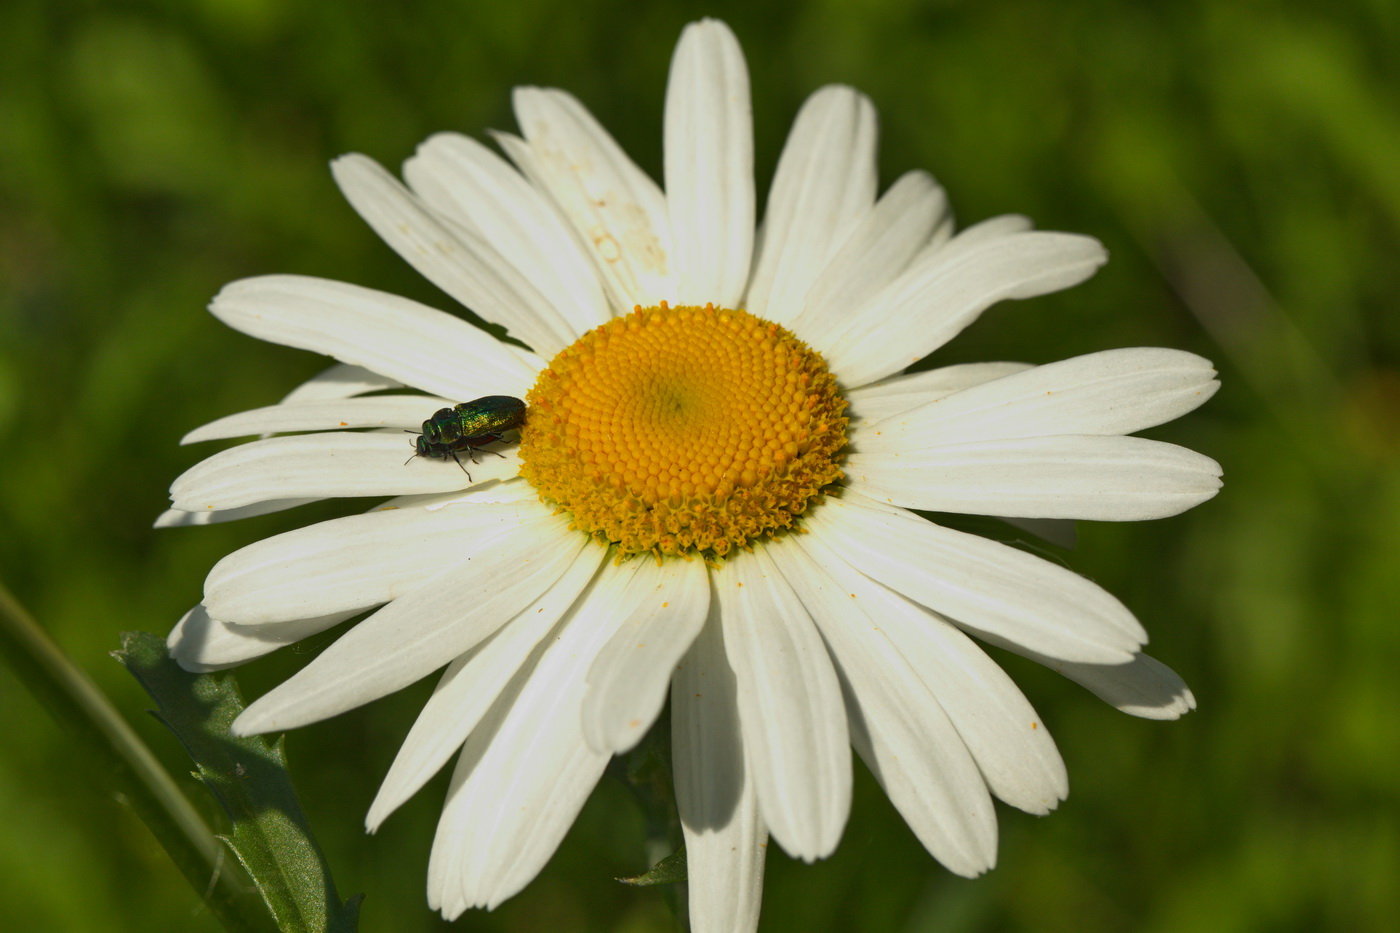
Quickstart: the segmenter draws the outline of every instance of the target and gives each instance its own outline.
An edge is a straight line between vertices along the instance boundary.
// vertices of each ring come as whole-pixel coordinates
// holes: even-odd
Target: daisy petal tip
[[[840,822],[833,822],[826,826],[809,827],[802,838],[792,840],[776,839],[788,855],[807,864],[811,864],[829,857],[834,853],[843,834],[846,822],[843,818]]]
[[[364,825],[366,833],[374,836],[392,811],[387,807],[381,804],[380,798],[376,797],[366,814]]]
[[[1063,288],[1068,288],[1088,280],[1101,268],[1107,264],[1110,258],[1109,250],[1096,238],[1086,234],[1057,234],[1065,238],[1066,252],[1066,267],[1065,276],[1067,283]],[[1055,234],[1041,233],[1038,235],[1049,236]]]
[[[1137,718],[1161,721],[1174,721],[1196,710],[1196,700],[1191,690],[1184,686],[1176,693],[1163,702],[1143,704],[1125,704],[1115,707],[1121,712]]]
[[[172,649],[171,657],[181,669],[189,673],[198,674],[210,673],[218,669],[200,663],[188,657],[175,653]]]
[[[955,866],[944,865],[950,872],[964,878],[976,879],[994,869],[997,863],[997,852],[994,840],[990,850],[972,854],[965,863]]]
[[[581,715],[583,737],[589,750],[598,754],[610,754],[615,753],[611,738],[607,733],[606,726],[600,715],[596,713],[590,714],[590,705],[586,697]]]
[[[1085,652],[1082,659],[1076,658],[1074,663],[1080,663],[1110,666],[1130,663],[1147,643],[1147,637],[1144,632],[1140,638],[1135,638],[1130,641],[1126,640],[1117,645],[1104,644],[1089,652]]]
[[[465,902],[457,902],[450,905],[441,903],[433,904],[430,901],[430,908],[438,910],[446,921],[451,922],[456,920],[471,906]]]
[[[682,45],[688,43],[708,40],[716,42],[725,42],[737,45],[737,38],[729,25],[723,20],[712,17],[702,17],[701,19],[690,22],[683,30],[677,45],[677,56]]]
[[[332,159],[329,164],[337,181],[342,181],[342,175],[379,167],[378,163],[369,157],[360,153],[353,152],[342,154]]]
[[[242,738],[265,734],[280,729],[273,716],[261,709],[261,700],[249,706],[232,723],[229,728],[230,734],[235,737]]]
[[[184,517],[186,513],[173,509],[168,509],[156,517],[151,527],[155,529],[183,526],[186,522]]]
[[[647,729],[636,720],[630,723],[610,722],[599,716],[590,716],[585,705],[583,716],[583,736],[590,751],[604,755],[622,755],[636,747],[644,736]]]

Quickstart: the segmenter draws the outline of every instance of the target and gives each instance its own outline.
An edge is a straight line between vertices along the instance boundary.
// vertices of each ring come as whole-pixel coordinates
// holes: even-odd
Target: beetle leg
[[[457,464],[468,477],[469,482],[474,482],[469,472],[461,462],[457,450],[452,450],[451,453],[454,460]]]

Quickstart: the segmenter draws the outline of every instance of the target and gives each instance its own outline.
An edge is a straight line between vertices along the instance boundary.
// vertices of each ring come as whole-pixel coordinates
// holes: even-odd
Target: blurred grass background
[[[532,82],[575,92],[647,170],[659,177],[663,79],[680,26],[703,13],[727,18],[744,44],[752,73],[761,189],[802,97],[824,82],[848,82],[871,94],[882,117],[882,184],[913,167],[929,168],[946,185],[963,224],[1010,210],[1106,241],[1114,260],[1090,283],[1063,295],[997,307],[937,359],[1054,359],[1113,346],[1169,345],[1215,359],[1226,388],[1201,412],[1151,433],[1211,454],[1226,466],[1225,493],[1184,516],[1153,524],[1082,526],[1071,564],[1124,599],[1153,634],[1151,649],[1193,685],[1201,708],[1177,724],[1131,720],[1035,665],[1004,659],[1055,734],[1071,771],[1071,798],[1045,820],[1001,808],[1001,866],[977,882],[950,877],[924,853],[862,769],[851,822],[836,856],[811,868],[770,853],[764,931],[1348,931],[1400,929],[1399,733],[1400,577],[1400,169],[1400,6],[1388,0],[1241,2],[987,2],[625,3],[616,0],[290,4],[269,0],[7,1],[0,15],[0,575],[70,654],[116,701],[179,778],[189,768],[174,740],[140,712],[150,703],[108,654],[123,628],[163,632],[200,596],[204,572],[229,549],[307,521],[297,511],[213,528],[151,531],[171,478],[209,451],[178,448],[183,432],[223,414],[272,402],[326,361],[236,335],[202,311],[223,282],[286,271],[344,279],[452,307],[375,238],[338,196],[325,165],[337,153],[363,151],[394,167],[430,132],[513,127],[508,89]],[[38,703],[0,668],[0,929],[30,931],[214,930],[217,926],[159,848]],[[429,685],[289,736],[291,769],[344,895],[365,891],[364,931],[445,928],[423,901],[428,845],[445,784],[438,779],[370,838],[361,817]],[[669,931],[664,897],[611,881],[642,869],[642,821],[624,788],[606,778],[557,856],[535,884],[492,914],[470,912],[456,930]],[[257,663],[239,677],[255,696],[305,662],[325,641]],[[191,780],[185,785],[212,821],[216,809]]]

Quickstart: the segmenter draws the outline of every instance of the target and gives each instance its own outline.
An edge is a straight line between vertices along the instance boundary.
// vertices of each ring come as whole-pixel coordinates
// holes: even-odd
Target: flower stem
[[[227,929],[239,933],[267,933],[276,927],[240,866],[215,837],[157,759],[88,676],[69,659],[4,586],[0,584],[0,652],[29,691],[47,707],[53,716],[76,736],[88,753],[104,762],[92,772],[111,776],[111,781],[159,841],[192,886]]]

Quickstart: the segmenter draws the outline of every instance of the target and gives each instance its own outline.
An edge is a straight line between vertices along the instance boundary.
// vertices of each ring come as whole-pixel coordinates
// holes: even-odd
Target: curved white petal
[[[833,331],[844,325],[846,319],[889,284],[911,263],[948,212],[947,195],[928,172],[912,171],[902,176],[888,189],[822,270],[808,293],[804,305],[791,321],[791,329],[815,348],[825,347]],[[869,321],[868,326],[884,326],[882,321]]]
[[[373,833],[388,816],[424,785],[461,746],[501,694],[511,689],[513,679],[528,677],[558,621],[570,610],[609,553],[605,548],[587,547],[580,551],[571,566],[554,585],[476,648],[457,659],[448,668],[405,739],[366,816],[366,828]]]
[[[952,365],[914,373],[898,375],[857,389],[847,390],[844,394],[849,404],[848,416],[858,423],[857,430],[862,432],[884,419],[975,386],[1032,368],[1032,364],[1012,362],[984,362]]]
[[[588,673],[582,709],[584,736],[594,750],[619,754],[631,749],[640,741],[660,713],[665,701],[672,671],[704,623],[709,609],[710,593],[707,568],[700,559],[685,561],[670,560],[659,565],[651,561],[636,560],[639,566],[616,611],[624,619],[597,655]]]
[[[1161,662],[1145,654],[1138,654],[1129,663],[1112,665],[1079,664],[1059,661],[1022,650],[1012,649],[1049,667],[1088,689],[1101,699],[1125,713],[1142,718],[1161,720],[1174,720],[1197,707],[1194,694],[1178,674]]]
[[[685,27],[672,60],[666,98],[664,146],[665,188],[674,248],[676,303],[738,307],[748,280],[754,236],[753,128],[748,73],[739,43],[726,23],[708,18]]]
[[[848,484],[865,495],[900,506],[925,510],[1019,517],[1127,521],[1155,519],[1176,515],[1213,497],[1219,491],[1221,470],[1216,461],[1183,447],[1136,437],[1085,435],[1070,435],[985,441],[889,454],[853,453],[845,465]]]
[[[564,91],[518,86],[513,95],[515,113],[531,155],[531,164],[520,166],[551,195],[574,226],[601,273],[616,308],[629,309],[636,303],[647,307],[673,298],[676,290],[675,269],[666,200],[657,184],[643,173],[580,102]]]
[[[444,492],[494,480],[505,480],[519,473],[518,447],[501,441],[460,454],[460,461],[417,456],[406,434],[333,432],[316,434],[282,436],[254,441],[217,453],[190,468],[171,484],[172,507],[189,512],[236,508],[270,500],[391,495]]]
[[[1034,814],[1046,814],[1068,795],[1068,780],[1064,762],[1042,720],[1010,678],[969,638],[939,615],[902,597],[855,570],[839,555],[840,542],[831,542],[815,532],[795,540],[836,582],[838,589],[908,661],[952,721],[994,795],[1013,806]]]
[[[402,383],[374,372],[361,366],[337,362],[295,388],[282,398],[282,404],[353,397],[370,392],[403,387]]]
[[[1051,657],[1094,663],[1128,662],[1148,637],[1138,622],[1116,598],[1092,582],[1062,567],[995,541],[941,527],[900,508],[888,506],[848,490],[839,498],[829,498],[806,516],[809,530],[838,545],[847,562],[867,576],[938,612],[974,634],[988,632]]]
[[[929,241],[909,265],[915,268],[930,262],[936,252],[941,260],[955,256],[959,250],[964,250],[981,242],[1031,230],[1035,227],[1030,217],[1017,214],[1001,215],[986,219],[964,229],[955,235],[950,213],[941,223]]]
[[[911,265],[921,262],[929,253],[944,246],[953,238],[956,227],[954,214],[951,210],[941,219],[923,250],[916,256]]]
[[[526,273],[516,269],[481,234],[434,214],[408,189],[374,160],[359,154],[349,154],[332,161],[333,175],[349,203],[383,240],[423,276],[484,319],[500,324],[547,359],[577,338],[563,316],[534,285]]]
[[[455,404],[452,400],[432,396],[414,395],[396,395],[365,398],[342,398],[284,403],[242,412],[222,418],[189,432],[180,440],[182,444],[252,435],[304,431],[327,431],[354,428],[391,428],[416,429],[439,408]]]
[[[1129,434],[1172,420],[1203,404],[1220,387],[1209,361],[1192,353],[1162,348],[1134,348],[1097,352],[1036,367],[966,389],[870,426],[875,436],[864,437],[861,450],[867,453],[899,451],[1006,438],[1085,434],[1114,435]]]
[[[488,241],[522,275],[531,281],[561,318],[549,326],[556,339],[579,335],[605,322],[612,315],[596,270],[556,206],[505,160],[478,141],[457,133],[438,133],[426,140],[403,168],[406,181],[431,209],[473,230]]]
[[[212,568],[205,582],[205,603],[215,618],[246,625],[282,622],[385,604],[424,585],[446,567],[484,554],[524,525],[534,525],[550,512],[535,500],[498,504],[466,504],[435,509],[390,509],[334,519],[264,539],[227,555]]]
[[[793,856],[809,862],[827,855],[835,848],[848,817],[852,779],[845,709],[834,668],[810,616],[763,549],[731,558],[715,578],[727,655],[736,675],[745,754],[750,764],[762,816],[774,838]]]
[[[525,396],[545,362],[532,355],[506,345],[461,319],[395,295],[330,280],[290,275],[272,275],[241,280],[226,285],[211,302],[210,311],[228,326],[263,340],[329,355],[443,397],[464,400],[491,394]]]
[[[880,619],[867,616],[864,594],[877,586],[868,580],[857,593],[840,586],[794,536],[768,549],[820,628],[842,678],[852,742],[926,849],[954,873],[972,878],[993,866],[996,859],[996,819],[991,797],[972,754],[919,673],[882,632]]]
[[[263,500],[247,506],[224,509],[207,509],[199,511],[188,511],[174,508],[168,509],[159,515],[153,524],[153,528],[186,527],[213,524],[267,514],[289,509],[320,500],[320,497],[308,498],[276,499]]]
[[[950,253],[957,250],[965,249],[978,243],[1032,230],[1034,226],[1033,221],[1028,216],[1017,214],[1009,214],[995,216],[966,227],[943,246]]]
[[[677,805],[686,846],[691,930],[695,933],[751,933],[756,930],[760,911],[767,837],[744,754],[737,695],[737,681],[726,655],[717,599],[711,600],[709,618],[676,669],[671,686],[673,770]]]
[[[493,549],[449,566],[420,586],[400,596],[352,628],[294,676],[247,707],[231,727],[234,734],[248,735],[288,729],[325,719],[378,698],[414,682],[480,642],[543,593],[564,574],[588,539],[567,533],[565,521],[551,515],[496,541]]]
[[[184,615],[168,635],[167,644],[171,656],[183,669],[194,672],[209,672],[235,666],[265,655],[275,650],[331,628],[356,614],[354,610],[313,618],[294,620],[273,625],[251,626],[234,625],[211,617],[203,604],[199,604]]]
[[[607,565],[586,596],[576,601],[559,634],[517,693],[505,692],[466,743],[453,776],[434,841],[429,868],[428,901],[450,919],[471,906],[494,907],[529,883],[556,849],[611,756],[591,750],[583,736],[581,710],[585,673],[618,623],[612,612],[626,584],[626,569]]]
[[[815,91],[801,107],[780,157],[767,202],[763,226],[758,239],[754,269],[744,306],[759,316],[786,326],[802,309],[812,285],[875,201],[877,124],[875,110],[869,99],[852,88],[832,85]]]
[[[822,350],[830,366],[846,386],[858,387],[900,371],[945,344],[991,305],[1003,300],[1029,298],[1068,288],[1089,278],[1107,259],[1106,251],[1096,239],[1072,234],[1033,231],[979,241],[961,249],[956,239],[913,266],[830,333]]]
[[[421,508],[434,511],[448,505],[460,503],[478,503],[482,504],[514,502],[525,500],[537,500],[538,496],[534,488],[521,478],[515,477],[509,479],[478,484],[462,490],[450,490],[442,493],[414,494],[395,497],[366,510],[370,512],[400,509]]]

